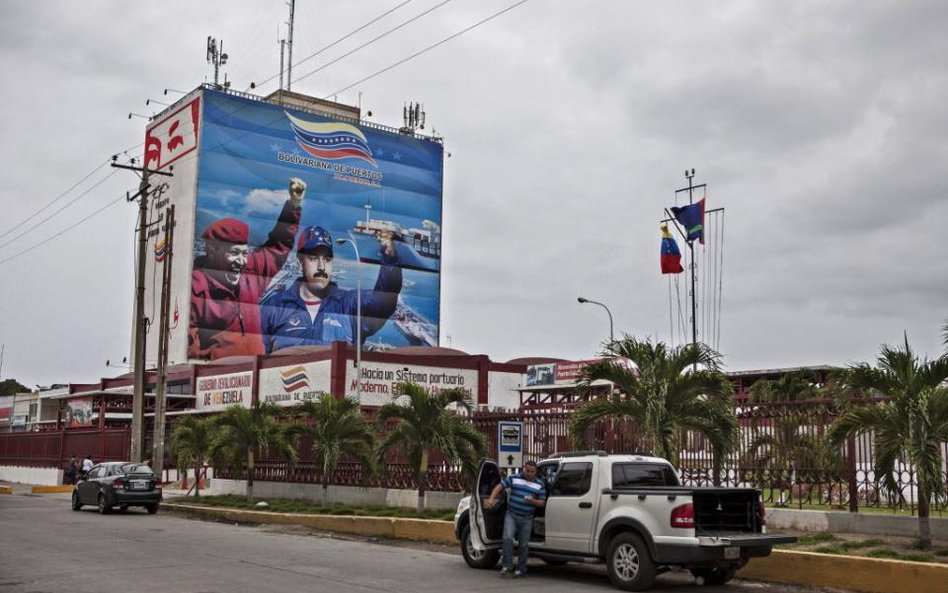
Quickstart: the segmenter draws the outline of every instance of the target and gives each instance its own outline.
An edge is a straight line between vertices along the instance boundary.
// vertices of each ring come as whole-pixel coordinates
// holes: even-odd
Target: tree
[[[948,390],[944,383],[948,377],[948,354],[933,360],[919,359],[910,347],[906,335],[903,347],[896,348],[883,344],[875,367],[862,363],[840,372],[838,379],[849,395],[880,395],[888,398],[870,402],[852,404],[830,429],[829,435],[835,445],[842,445],[848,438],[865,433],[873,435],[874,449],[873,469],[876,480],[889,492],[902,494],[894,475],[896,461],[902,459],[903,452],[915,472],[918,492],[919,543],[924,548],[931,548],[930,511],[930,498],[943,495],[945,490],[940,443],[948,440]]]
[[[20,393],[27,393],[31,391],[28,387],[24,386],[14,379],[7,379],[0,382],[0,396],[5,396],[14,395]]]
[[[293,410],[312,422],[312,424],[302,426],[302,433],[310,436],[313,440],[312,450],[321,475],[322,499],[326,503],[330,477],[335,471],[341,457],[345,455],[353,458],[361,464],[364,476],[374,474],[374,449],[375,437],[370,427],[363,419],[359,403],[347,398],[339,399],[325,394],[319,401],[305,401]]]
[[[703,344],[687,345],[669,348],[663,343],[637,339],[626,334],[623,339],[608,343],[602,354],[606,358],[586,366],[580,375],[580,389],[589,389],[593,381],[604,380],[612,382],[615,388],[612,394],[593,399],[576,410],[571,421],[571,432],[576,442],[583,443],[586,430],[602,419],[633,419],[657,452],[677,466],[681,429],[688,429],[705,436],[712,446],[716,477],[724,457],[733,447],[736,440],[738,427],[732,404],[733,388],[729,380],[720,370],[718,353]],[[612,358],[626,358],[636,366],[634,370]]]
[[[814,377],[809,373],[801,371],[785,374],[774,380],[760,380],[753,384],[749,391],[749,402],[769,404],[766,416],[769,426],[761,427],[755,417],[752,421],[754,435],[745,454],[746,460],[752,467],[769,469],[771,485],[780,488],[782,503],[784,488],[802,474],[812,473],[817,474],[836,465],[833,453],[836,449],[829,446],[825,438],[808,433],[805,427],[807,419],[798,403],[816,399],[820,394],[820,389]]]
[[[292,426],[280,421],[281,409],[271,403],[265,403],[248,408],[237,404],[227,407],[223,413],[213,419],[215,436],[212,442],[211,453],[213,458],[234,467],[246,466],[247,478],[246,494],[248,502],[252,502],[255,471],[255,452],[265,455],[271,450],[287,462],[289,467],[294,466],[299,456],[297,446],[298,434]]]
[[[417,510],[420,514],[424,510],[429,454],[433,451],[440,451],[448,463],[460,463],[464,471],[470,475],[476,472],[477,464],[486,451],[486,439],[467,419],[449,408],[455,404],[469,411],[473,405],[467,391],[455,388],[431,394],[415,383],[403,382],[396,385],[397,398],[378,409],[376,417],[380,430],[384,430],[386,423],[391,420],[396,424],[384,437],[377,450],[377,460],[384,468],[384,458],[388,451],[395,449],[404,453],[417,472],[418,494]]]
[[[172,435],[172,456],[175,460],[177,467],[182,469],[191,468],[195,469],[195,497],[199,496],[200,489],[201,473],[205,461],[209,459],[214,437],[212,419],[202,419],[192,416],[187,416],[178,421]]]

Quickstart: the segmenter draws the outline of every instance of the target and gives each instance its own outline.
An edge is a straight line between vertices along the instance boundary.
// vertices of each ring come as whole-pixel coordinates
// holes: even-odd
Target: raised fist
[[[289,192],[291,204],[295,207],[299,207],[303,200],[307,186],[303,180],[299,178],[290,178],[289,183]]]

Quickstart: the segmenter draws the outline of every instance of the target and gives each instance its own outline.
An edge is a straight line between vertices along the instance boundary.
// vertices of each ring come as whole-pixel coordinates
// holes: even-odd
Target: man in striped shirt
[[[535,508],[544,507],[546,496],[544,482],[536,477],[537,469],[535,461],[526,461],[522,472],[506,477],[494,488],[485,504],[489,508],[493,507],[497,497],[505,488],[508,492],[508,504],[505,516],[502,540],[502,564],[501,577],[521,578],[526,572],[529,540],[532,530]],[[515,538],[519,543],[518,564],[515,570],[513,564],[513,542]]]

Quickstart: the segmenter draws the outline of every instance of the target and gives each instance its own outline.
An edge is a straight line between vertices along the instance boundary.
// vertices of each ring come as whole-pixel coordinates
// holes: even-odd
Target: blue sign
[[[517,468],[522,467],[523,453],[523,433],[524,427],[522,422],[508,421],[500,421],[498,424],[498,463],[500,467],[513,468]]]

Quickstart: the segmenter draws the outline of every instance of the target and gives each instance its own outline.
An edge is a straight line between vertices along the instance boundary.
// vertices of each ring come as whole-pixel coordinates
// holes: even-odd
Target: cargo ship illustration
[[[425,271],[436,272],[440,271],[441,245],[441,226],[430,220],[422,220],[420,227],[406,227],[396,222],[388,220],[372,219],[367,216],[365,220],[357,220],[352,230],[358,243],[362,260],[373,263],[380,263],[380,258],[377,238],[384,233],[391,235],[399,260],[399,265],[404,268]]]
[[[433,347],[438,346],[438,334],[437,327],[424,317],[411,309],[403,306],[399,303],[392,317],[395,326],[408,340],[413,345],[417,345]]]

